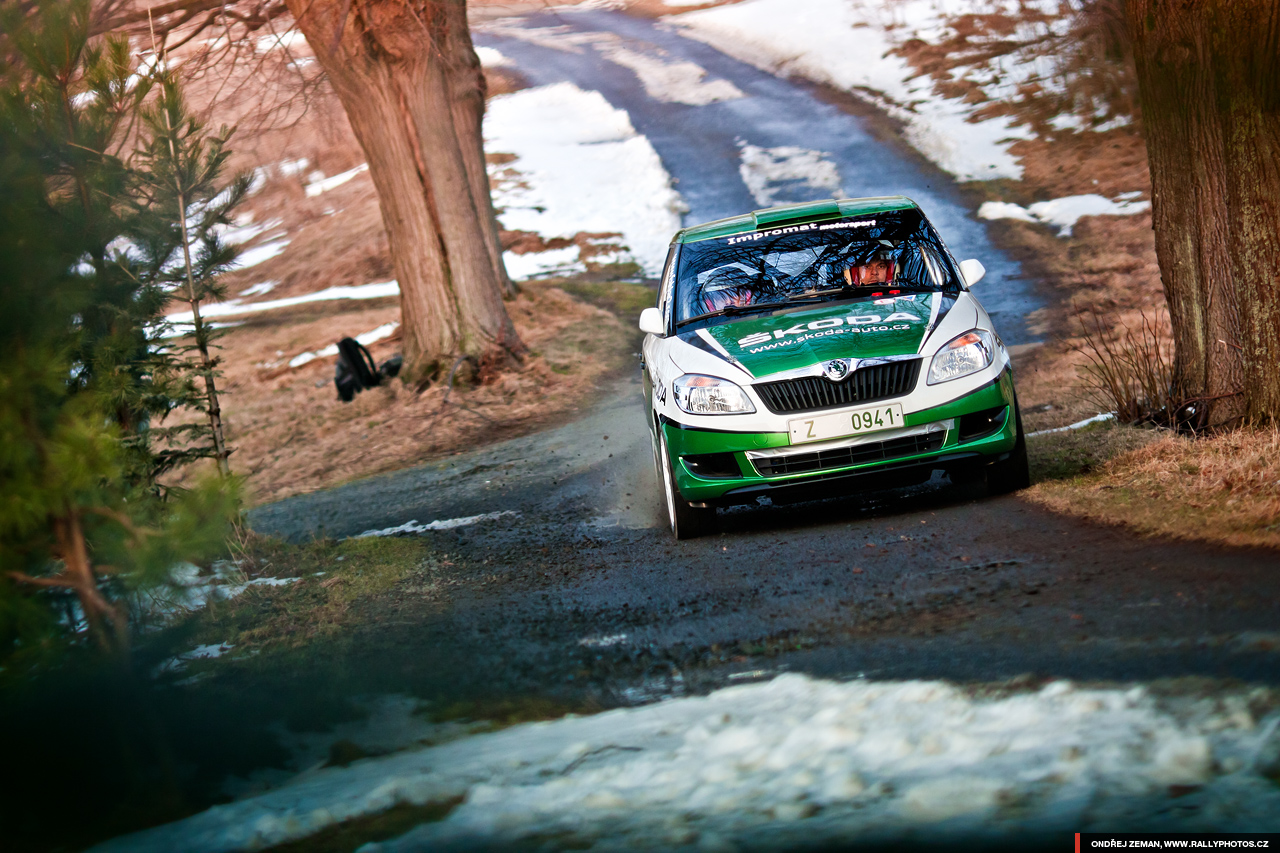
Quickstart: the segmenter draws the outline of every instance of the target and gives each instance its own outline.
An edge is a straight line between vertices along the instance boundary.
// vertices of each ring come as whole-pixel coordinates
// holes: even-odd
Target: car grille
[[[914,389],[922,366],[919,358],[861,368],[843,381],[835,382],[820,376],[760,383],[753,386],[766,406],[776,415],[836,408],[853,404],[881,400],[910,393]]]
[[[890,460],[935,451],[941,448],[945,439],[945,432],[937,431],[879,442],[815,451],[756,458],[752,460],[758,472],[763,476],[773,476],[793,474],[852,466],[858,464]]]

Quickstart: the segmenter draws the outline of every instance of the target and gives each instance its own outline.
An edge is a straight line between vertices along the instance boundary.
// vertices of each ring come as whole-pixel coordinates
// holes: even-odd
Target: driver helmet
[[[752,304],[757,297],[751,276],[736,266],[716,269],[708,277],[702,288],[701,296],[706,313],[717,311],[730,306],[743,306]]]
[[[843,274],[846,284],[853,286],[878,284],[893,285],[896,275],[896,263],[892,243],[882,240],[861,262],[846,269]]]

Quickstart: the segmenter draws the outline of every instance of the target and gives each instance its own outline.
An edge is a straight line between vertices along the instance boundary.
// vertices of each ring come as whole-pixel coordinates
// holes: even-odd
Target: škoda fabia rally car
[[[1028,485],[1026,449],[1007,351],[983,308],[969,290],[985,273],[978,260],[956,263],[920,209],[905,197],[814,202],[770,209],[686,229],[677,234],[667,258],[656,307],[642,312],[643,374],[656,467],[674,536],[695,537],[714,527],[716,507],[758,500],[795,500],[924,482],[940,469],[957,478],[984,475],[991,492],[1008,492]]]

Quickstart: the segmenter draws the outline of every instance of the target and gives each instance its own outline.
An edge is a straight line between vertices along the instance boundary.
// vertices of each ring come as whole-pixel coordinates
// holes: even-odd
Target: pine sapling
[[[209,133],[202,122],[190,112],[176,78],[161,60],[151,73],[156,100],[142,111],[144,142],[136,161],[139,209],[150,215],[140,216],[135,235],[150,278],[189,304],[192,313],[190,343],[175,344],[173,351],[195,356],[174,361],[176,368],[202,380],[203,393],[187,402],[205,414],[207,445],[171,453],[169,458],[182,461],[199,456],[212,456],[223,479],[230,477],[229,457],[217,384],[219,360],[212,352],[217,331],[201,316],[201,303],[226,296],[218,277],[233,266],[239,249],[223,242],[218,233],[231,224],[232,211],[247,197],[251,176],[240,174],[224,184],[220,180],[230,153],[225,145],[233,130],[224,126],[216,133]]]

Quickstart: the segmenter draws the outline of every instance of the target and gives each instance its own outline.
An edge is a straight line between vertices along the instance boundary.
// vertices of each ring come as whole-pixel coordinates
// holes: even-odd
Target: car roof
[[[690,243],[707,239],[814,222],[821,222],[887,211],[918,208],[915,202],[903,195],[852,199],[829,199],[757,210],[750,213],[713,221],[683,229],[676,234],[673,242]]]

